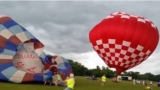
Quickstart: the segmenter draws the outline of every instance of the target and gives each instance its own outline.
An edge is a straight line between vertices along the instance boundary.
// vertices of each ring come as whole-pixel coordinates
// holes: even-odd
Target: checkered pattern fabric
[[[144,61],[144,60],[148,58],[148,57],[151,53],[150,49],[145,52],[143,51],[144,47],[140,45],[136,45],[138,46],[135,48],[131,47],[131,45],[132,43],[128,41],[124,41],[121,43],[116,43],[116,39],[108,39],[108,43],[103,43],[103,40],[101,39],[96,41],[96,45],[93,45],[94,50],[97,51],[97,52],[99,55],[104,61],[107,65],[111,66],[116,65],[116,66],[125,67],[126,69],[131,68],[139,64]]]
[[[106,17],[105,19],[112,19],[116,17],[114,16],[120,16],[122,18],[129,19],[133,18],[137,20],[139,22],[146,23],[150,23],[153,28],[157,29],[157,28],[153,23],[153,22],[141,16],[135,15],[131,15],[124,12],[117,12],[113,13]]]
[[[43,51],[39,49],[44,47],[38,47],[38,49],[36,43],[40,43],[33,35],[24,28],[17,23],[9,17],[7,16],[0,16],[0,48],[0,69],[1,67],[0,74],[0,79],[7,78],[4,80],[17,83],[25,82],[27,77],[26,76],[26,75],[30,75],[30,76],[34,78],[31,78],[28,80],[33,81],[35,80],[34,77],[37,77],[33,74],[30,74],[23,71],[19,70],[14,66],[12,61],[15,55],[18,50],[18,47],[24,48],[22,47],[24,43],[28,41],[33,41],[34,43],[33,49],[35,49],[31,51],[35,51],[36,54],[40,57],[43,55],[38,54]],[[43,78],[42,74],[41,77]],[[36,51],[37,49],[37,53]],[[25,64],[24,62],[23,64]]]

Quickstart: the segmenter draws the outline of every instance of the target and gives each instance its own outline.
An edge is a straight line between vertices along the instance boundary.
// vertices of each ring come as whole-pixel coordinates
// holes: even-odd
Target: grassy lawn
[[[88,80],[84,77],[76,77],[76,82],[75,89],[73,90],[145,90],[144,86],[140,84],[135,86],[132,85],[132,82],[126,81],[122,81],[119,83],[114,83],[110,80],[108,79],[105,86],[103,87],[100,86],[100,79],[95,81],[89,80]],[[8,83],[0,82],[0,90],[62,90],[66,87],[62,86],[58,87],[46,85],[45,87],[42,82],[42,84],[20,84]],[[160,90],[160,87],[154,86],[153,85],[153,90]]]

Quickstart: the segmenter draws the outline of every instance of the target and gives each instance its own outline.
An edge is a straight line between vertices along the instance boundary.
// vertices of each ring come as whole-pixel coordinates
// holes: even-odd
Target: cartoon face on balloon
[[[152,54],[155,49],[157,45],[159,40],[159,36],[157,27],[153,24],[153,22],[149,20],[144,17],[133,15],[123,12],[116,12],[111,14],[105,18],[98,24],[89,32],[89,39],[93,47],[93,48],[106,64],[111,68],[115,68],[117,73],[118,74],[133,67],[138,65],[144,61]]]

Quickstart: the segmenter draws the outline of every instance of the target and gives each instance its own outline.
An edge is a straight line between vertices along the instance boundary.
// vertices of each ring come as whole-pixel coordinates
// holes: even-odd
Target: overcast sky
[[[140,15],[145,17],[149,19],[154,22],[157,27],[160,28],[160,2],[156,1],[152,2],[144,1],[143,2],[137,1],[132,1],[134,2],[128,1],[129,2],[123,1],[97,1],[93,0],[95,1],[74,1],[76,2],[68,1],[58,1],[60,2],[52,1],[39,1],[25,2],[27,1],[19,2],[15,2],[17,1],[12,2],[6,1],[7,2],[1,1],[0,4],[0,14],[4,15],[4,14],[9,16],[21,25],[23,26],[42,42],[45,46],[45,52],[55,55],[60,55],[66,58],[71,59],[72,59],[81,63],[85,66],[89,68],[94,68],[98,65],[107,67],[107,66],[93,50],[89,41],[88,35],[90,30],[100,21],[111,13],[119,11],[123,11],[132,14]],[[136,71],[143,73],[150,72],[154,74],[160,74],[160,67],[159,69],[160,61],[160,47],[158,44],[158,46],[152,55],[145,61],[141,64],[129,70]]]

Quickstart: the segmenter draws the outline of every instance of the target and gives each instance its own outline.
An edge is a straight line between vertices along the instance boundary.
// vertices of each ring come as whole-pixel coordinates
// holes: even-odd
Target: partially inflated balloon
[[[0,80],[8,81],[18,83],[32,81],[43,81],[43,74],[40,75],[36,73],[42,73],[42,70],[39,70],[43,68],[42,62],[45,57],[44,53],[43,52],[44,45],[38,40],[29,32],[24,28],[9,17],[7,16],[0,16],[0,57]],[[40,58],[43,58],[41,61]]]
[[[47,56],[43,51],[44,47],[44,45],[29,32],[24,28],[9,17],[7,16],[0,16],[0,80],[2,80],[16,83],[29,82],[38,81],[43,82],[46,76],[44,73],[44,67],[45,69],[47,64],[50,68],[51,68],[53,72],[58,72],[61,74],[62,78],[62,79],[66,79],[69,74],[72,73],[72,69],[68,61],[62,57],[58,56],[48,58],[48,54]],[[54,61],[54,63],[49,64],[51,63],[48,61]],[[54,67],[50,67],[53,66],[54,64]]]
[[[159,39],[159,35],[157,27],[153,24],[153,22],[143,17],[135,15],[133,15],[123,12],[116,12],[114,13],[113,13],[108,16],[99,23],[90,31],[89,35],[89,39],[93,47],[93,48],[103,60],[110,68],[115,68],[117,72],[117,74],[119,74],[124,71],[129,69],[143,62],[144,61],[152,54],[156,47],[158,43]]]

